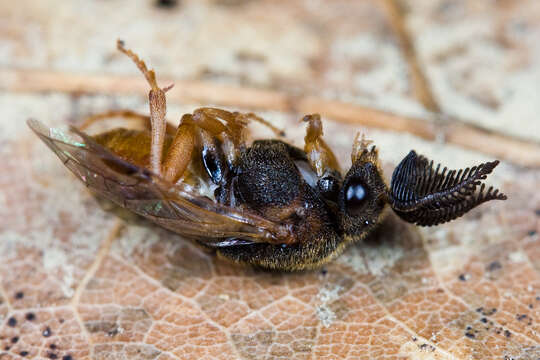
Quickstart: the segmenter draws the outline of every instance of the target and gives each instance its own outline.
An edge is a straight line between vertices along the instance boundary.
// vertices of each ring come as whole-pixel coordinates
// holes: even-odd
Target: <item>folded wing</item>
[[[174,232],[215,247],[229,246],[261,242],[278,244],[295,242],[288,226],[270,221],[254,213],[220,204],[198,193],[183,183],[172,184],[145,169],[123,160],[93,140],[93,138],[72,127],[69,132],[61,132],[55,129],[49,129],[36,120],[29,120],[28,125],[41,139],[86,186],[121,206],[130,210]],[[74,136],[81,140],[73,140]]]

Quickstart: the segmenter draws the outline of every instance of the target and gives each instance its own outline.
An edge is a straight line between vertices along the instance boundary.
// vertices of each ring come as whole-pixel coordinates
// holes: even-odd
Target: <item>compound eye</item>
[[[216,153],[210,149],[204,148],[202,152],[202,158],[204,166],[208,174],[212,180],[216,184],[220,184],[223,179],[225,170],[225,162],[222,158],[219,153]]]
[[[347,186],[345,193],[345,200],[346,208],[349,213],[353,215],[359,215],[362,209],[364,204],[367,197],[367,190],[365,186],[360,182],[356,181],[351,181]]]
[[[318,180],[318,187],[321,192],[325,198],[333,201],[337,201],[337,199],[339,192],[339,180],[332,176],[326,176]]]

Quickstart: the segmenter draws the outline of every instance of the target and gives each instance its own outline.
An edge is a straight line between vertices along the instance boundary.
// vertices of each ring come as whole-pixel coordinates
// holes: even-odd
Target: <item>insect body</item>
[[[380,221],[386,207],[390,206],[403,220],[425,226],[440,224],[457,218],[484,201],[507,198],[491,187],[487,190],[482,182],[499,162],[495,161],[458,171],[442,169],[412,150],[394,170],[390,187],[384,182],[376,148],[366,140],[357,136],[353,146],[351,168],[342,176],[335,156],[322,138],[322,123],[318,114],[304,116],[307,127],[304,150],[280,140],[258,140],[249,145],[245,142],[248,121],[258,121],[278,132],[271,124],[251,113],[245,114],[213,108],[201,108],[183,116],[177,129],[168,126],[165,119],[166,105],[165,93],[169,88],[158,88],[154,72],[120,42],[117,47],[132,59],[142,71],[150,85],[150,117],[128,111],[114,112],[90,118],[86,124],[114,115],[138,119],[147,126],[148,130],[131,130],[119,128],[91,136],[75,128],[67,135],[45,127],[35,120],[29,120],[28,124],[36,133],[87,186],[104,196],[168,229],[192,239],[201,245],[234,262],[280,270],[298,270],[318,267],[338,256],[347,244],[363,239]],[[73,141],[68,135],[80,138]]]

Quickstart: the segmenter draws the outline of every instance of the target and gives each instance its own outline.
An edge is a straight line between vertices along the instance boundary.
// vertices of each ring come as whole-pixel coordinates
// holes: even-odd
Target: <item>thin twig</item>
[[[431,141],[442,137],[446,142],[495,156],[500,159],[508,160],[523,166],[540,167],[540,144],[518,139],[459,122],[449,122],[443,125],[432,121],[395,115],[386,112],[357,105],[316,97],[293,97],[283,92],[196,81],[177,80],[173,81],[164,79],[163,83],[175,82],[175,91],[168,92],[168,100],[172,102],[211,104],[234,107],[288,112],[296,111],[302,114],[311,113],[319,113],[325,117],[346,123],[412,134]],[[2,69],[0,73],[0,90],[10,92],[60,92],[86,94],[128,94],[147,95],[148,86],[143,78],[132,76],[71,74],[58,72],[33,70]]]
[[[538,149],[530,148],[528,143],[522,142],[516,143],[515,139],[496,133],[490,133],[483,129],[473,127],[457,121],[453,121],[441,113],[440,107],[432,91],[430,84],[423,71],[411,36],[406,25],[406,13],[398,0],[380,0],[379,3],[385,12],[389,22],[399,40],[401,50],[405,57],[410,71],[414,97],[436,116],[433,120],[438,124],[437,128],[441,127],[445,128],[445,141],[461,146],[474,149],[516,162],[523,165],[536,165]],[[529,154],[532,149],[533,153]]]
[[[433,94],[429,83],[425,75],[421,69],[413,42],[406,27],[404,11],[400,8],[400,4],[395,0],[380,0],[379,2],[386,14],[389,22],[399,40],[400,46],[408,65],[410,72],[413,91],[415,98],[419,101],[429,110],[433,112],[440,112],[440,107]]]

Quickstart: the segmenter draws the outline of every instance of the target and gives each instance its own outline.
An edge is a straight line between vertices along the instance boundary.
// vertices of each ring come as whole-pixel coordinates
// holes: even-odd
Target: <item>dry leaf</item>
[[[456,222],[421,231],[390,216],[371,239],[348,249],[338,260],[319,271],[296,273],[269,273],[235,266],[217,259],[175,235],[112,209],[107,202],[97,201],[28,130],[22,122],[10,126],[11,138],[3,140],[4,170],[0,178],[1,201],[0,270],[2,277],[2,326],[0,333],[2,352],[9,358],[27,351],[27,357],[118,358],[278,358],[423,358],[534,358],[538,356],[540,303],[539,221],[540,197],[536,190],[540,181],[540,171],[502,166],[493,181],[501,183],[510,200],[486,204]],[[56,116],[69,109],[69,99],[64,96],[29,98],[6,95],[1,104],[25,112],[28,100],[34,105],[32,112]],[[353,128],[328,122],[329,140],[343,160],[348,155],[347,136]],[[395,134],[374,133],[384,157],[402,145]],[[440,151],[447,156],[475,156],[452,149]]]
[[[487,203],[457,221],[434,228],[418,229],[391,216],[367,242],[352,246],[338,259],[319,271],[295,273],[271,273],[235,266],[215,258],[183,239],[119,210],[106,201],[95,199],[26,127],[24,121],[32,116],[51,126],[63,125],[88,113],[115,107],[126,107],[146,111],[145,98],[36,93],[12,93],[0,77],[0,153],[3,157],[0,178],[0,359],[340,359],[539,359],[540,351],[540,171],[502,163],[489,180],[509,196],[508,201]],[[379,2],[227,1],[179,1],[176,8],[158,9],[149,0],[136,3],[75,1],[67,3],[58,0],[45,3],[28,1],[1,4],[0,61],[9,69],[24,68],[51,69],[67,73],[88,71],[137,74],[135,67],[114,52],[115,37],[123,37],[163,74],[311,94],[379,107],[403,115],[431,118],[416,97],[398,39]],[[483,93],[491,78],[490,69],[501,80],[510,68],[512,81],[504,87],[522,94],[536,94],[535,70],[534,42],[516,40],[515,31],[535,34],[535,0],[508,2],[486,10],[487,2],[445,1],[406,2],[407,20],[423,68],[444,111],[500,132],[512,120],[513,134],[535,139],[535,112],[516,119],[510,112],[536,102],[493,90]],[[381,152],[387,175],[411,148],[451,167],[462,167],[489,160],[488,156],[439,143],[426,142],[406,134],[368,130]],[[347,167],[354,132],[365,129],[325,119],[325,137]],[[298,113],[259,112],[286,131],[292,142],[301,146],[304,129]],[[484,45],[477,47],[469,40],[466,53],[449,40],[428,41],[435,28],[446,34],[474,34]],[[170,104],[170,119],[204,104]],[[474,60],[497,58],[495,69]],[[498,37],[491,38],[491,19],[497,19]],[[456,65],[462,77],[452,78]],[[255,134],[267,136],[259,127]]]

